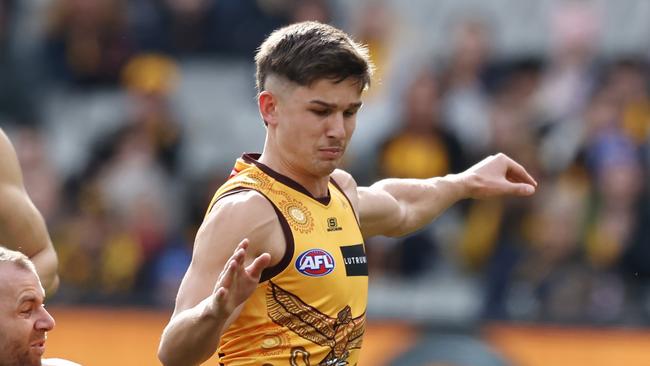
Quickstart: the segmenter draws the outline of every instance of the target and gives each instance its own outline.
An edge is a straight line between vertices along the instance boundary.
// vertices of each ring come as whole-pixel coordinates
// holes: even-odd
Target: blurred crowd
[[[473,276],[481,282],[483,303],[480,318],[607,324],[650,324],[650,42],[624,54],[603,55],[599,52],[606,16],[590,1],[561,0],[548,12],[548,49],[506,55],[498,53],[493,36],[500,25],[480,14],[466,13],[447,28],[445,52],[422,52],[414,62],[403,49],[418,47],[399,40],[404,26],[388,2],[366,0],[354,17],[344,17],[341,2],[321,0],[75,0],[32,1],[0,0],[0,124],[7,130],[18,151],[28,191],[46,219],[59,256],[62,286],[54,301],[70,303],[135,304],[169,306],[191,257],[192,241],[212,193],[224,181],[236,156],[212,156],[214,171],[189,175],[181,157],[192,142],[187,133],[190,119],[173,106],[186,59],[225,60],[251,65],[256,46],[277,26],[310,18],[339,25],[367,44],[378,70],[360,117],[359,135],[345,165],[363,185],[384,177],[426,178],[462,171],[485,156],[501,151],[523,164],[539,182],[539,191],[532,199],[505,199],[461,202],[431,226],[412,236],[398,239],[374,238],[367,242],[372,276],[407,280],[429,276],[437,266],[452,266],[463,276]],[[49,126],[41,109],[50,89],[65,93],[88,93],[98,89],[117,90],[126,100],[123,120],[113,123],[89,144],[79,166],[71,171],[56,168],[48,148]],[[29,7],[39,7],[40,20],[34,22]],[[227,123],[211,133],[228,133]],[[379,115],[386,122],[373,125],[372,118]],[[247,102],[255,108],[253,93]]]

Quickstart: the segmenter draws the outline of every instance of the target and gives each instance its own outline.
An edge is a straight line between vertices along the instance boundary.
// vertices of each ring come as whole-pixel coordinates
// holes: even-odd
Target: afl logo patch
[[[313,277],[319,277],[324,276],[332,272],[335,266],[334,258],[327,251],[320,249],[311,249],[300,254],[297,259],[295,265],[296,269],[302,274]]]

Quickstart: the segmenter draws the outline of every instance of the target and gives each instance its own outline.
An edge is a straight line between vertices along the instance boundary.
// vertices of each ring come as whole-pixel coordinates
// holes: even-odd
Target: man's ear
[[[260,92],[258,99],[258,104],[260,113],[266,125],[273,125],[277,124],[277,118],[278,98],[274,94],[267,90]]]

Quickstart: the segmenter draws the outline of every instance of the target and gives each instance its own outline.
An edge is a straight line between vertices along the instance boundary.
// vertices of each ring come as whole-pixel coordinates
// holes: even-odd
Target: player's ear
[[[278,99],[274,94],[267,90],[260,92],[258,99],[258,104],[260,113],[262,118],[267,124],[272,125],[277,124],[277,119]]]

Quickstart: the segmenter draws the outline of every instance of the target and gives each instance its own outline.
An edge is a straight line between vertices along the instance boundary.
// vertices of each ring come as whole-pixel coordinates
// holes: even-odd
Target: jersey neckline
[[[305,187],[291,178],[276,171],[264,164],[258,161],[261,155],[260,153],[243,153],[242,158],[245,162],[256,166],[265,173],[277,181],[301,193],[323,205],[328,206],[331,200],[331,193],[328,186],[328,192],[326,197],[316,197],[309,192]],[[331,177],[329,181],[333,181]]]

